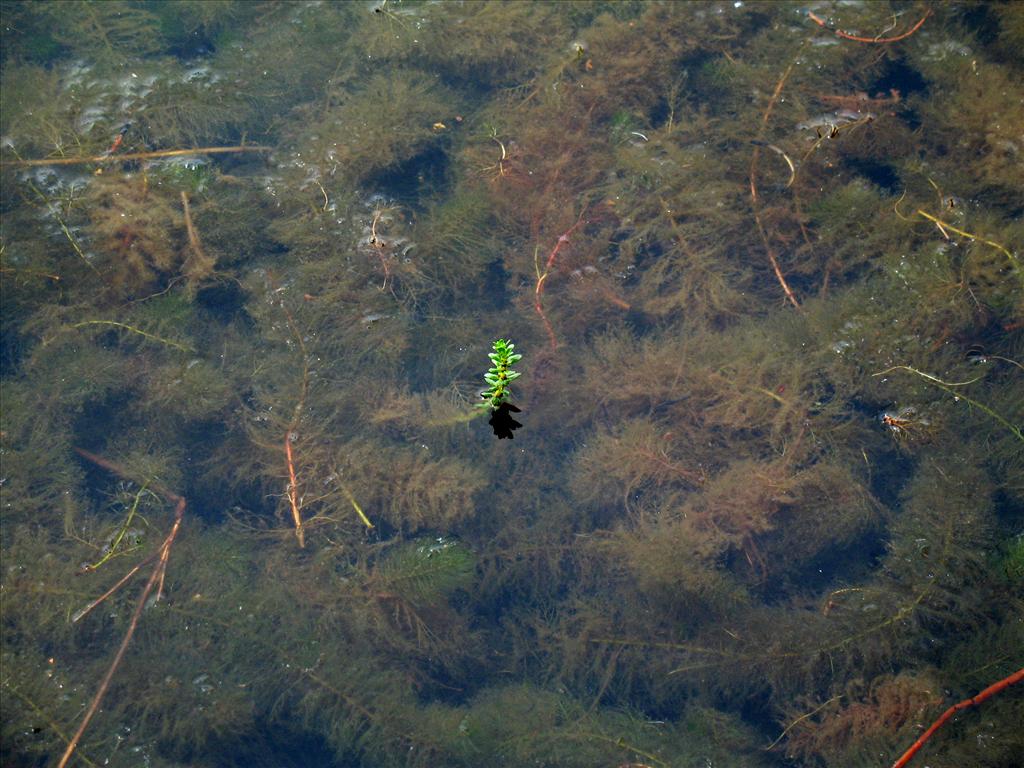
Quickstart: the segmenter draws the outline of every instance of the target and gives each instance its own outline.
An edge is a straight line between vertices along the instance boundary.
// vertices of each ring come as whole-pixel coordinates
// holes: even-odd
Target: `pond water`
[[[168,2],[2,3],[0,550],[2,743],[4,766],[555,766],[594,768],[892,766],[949,706],[997,686],[929,737],[909,766],[1017,766],[1023,750],[1024,580],[1024,133],[1024,4],[874,2]]]

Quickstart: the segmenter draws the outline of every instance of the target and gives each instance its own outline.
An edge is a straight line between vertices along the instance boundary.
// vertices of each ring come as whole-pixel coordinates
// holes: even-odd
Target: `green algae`
[[[870,44],[835,35],[907,31],[920,16],[902,6],[829,4],[826,30],[792,4],[527,3],[386,3],[143,3],[5,4],[3,110],[2,348],[3,763],[30,766],[58,760],[130,623],[143,573],[86,614],[82,612],[168,535],[174,506],[141,491],[165,486],[189,501],[159,601],[146,608],[106,700],[76,751],[82,764],[149,765],[851,765],[897,757],[940,710],[1012,672],[1019,656],[1022,385],[1024,294],[1020,264],[1019,62],[1011,55],[1024,16],[1016,5],[945,4],[901,42]],[[1021,695],[1009,689],[927,744],[932,763],[1012,765]],[[516,393],[526,424],[511,449],[475,417],[480,362],[493,338],[514,338],[523,358]],[[259,143],[272,151],[98,164],[97,155]],[[116,463],[120,478],[80,457],[78,447]],[[23,162],[94,158],[71,166]]]

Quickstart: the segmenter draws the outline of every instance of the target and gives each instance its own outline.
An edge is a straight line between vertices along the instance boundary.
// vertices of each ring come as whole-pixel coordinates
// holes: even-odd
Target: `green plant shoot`
[[[488,354],[492,365],[484,377],[488,387],[482,394],[485,402],[476,405],[477,407],[495,410],[511,398],[510,383],[521,375],[510,367],[520,359],[523,355],[513,353],[514,345],[509,341],[499,339],[493,343],[493,352]]]

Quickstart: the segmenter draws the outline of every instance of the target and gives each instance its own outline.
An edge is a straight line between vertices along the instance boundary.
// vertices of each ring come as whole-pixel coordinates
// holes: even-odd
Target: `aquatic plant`
[[[51,33],[58,42],[74,51],[78,55],[110,65],[122,65],[134,57],[142,57],[158,52],[163,46],[159,18],[149,10],[120,0],[99,5],[87,2],[70,2],[59,11],[55,8],[38,10],[51,21]]]
[[[904,673],[899,675],[882,674],[857,690],[851,684],[851,690],[833,700],[827,708],[816,713],[814,719],[806,718],[796,723],[785,739],[788,757],[806,759],[824,758],[828,762],[858,762],[880,752],[890,755],[914,730],[915,724],[937,701],[936,681],[930,677]]]
[[[486,197],[467,190],[450,195],[439,201],[432,202],[427,213],[418,220],[412,235],[412,256],[430,278],[432,291],[458,295],[466,297],[475,290],[484,293],[488,282],[487,270],[500,258],[499,239],[495,232],[492,207]]]
[[[3,38],[0,451],[3,701],[0,763],[57,763],[98,691],[109,691],[74,749],[83,764],[230,765],[306,762],[392,766],[646,765],[845,765],[899,756],[943,709],[1011,676],[1020,635],[1017,557],[1024,456],[1019,438],[1022,295],[1014,125],[1015,74],[1018,7],[850,5],[794,15],[792,6],[663,4],[170,3],[6,5]],[[928,739],[922,761],[1013,765],[1020,700],[1010,687]],[[490,440],[477,419],[509,407],[518,354],[506,337],[531,351],[515,392],[530,416],[521,451]],[[151,495],[159,485],[188,498],[190,514],[162,566],[177,507]],[[165,598],[138,611],[141,585],[118,580],[153,567]],[[500,338],[479,398],[479,338]],[[89,465],[87,454],[118,463],[130,482]],[[132,642],[104,683],[127,632]]]
[[[428,606],[446,598],[458,589],[466,589],[472,584],[474,569],[473,553],[457,541],[442,538],[410,541],[400,549],[391,552],[377,563],[370,577],[374,589],[390,592],[415,605]]]
[[[512,370],[512,366],[522,358],[522,354],[512,352],[515,347],[510,341],[499,339],[493,343],[493,352],[488,354],[492,367],[485,373],[484,378],[488,386],[481,396],[486,402],[477,404],[477,408],[488,408],[492,411],[509,402],[511,395],[510,383],[520,377],[520,373]]]
[[[90,244],[101,256],[97,267],[115,294],[127,298],[141,298],[155,291],[158,279],[167,278],[182,261],[176,241],[183,230],[181,215],[168,198],[150,191],[144,176],[102,178],[90,185],[87,207]]]
[[[365,79],[334,90],[329,94],[326,108],[319,104],[308,106],[313,112],[295,126],[298,130],[289,142],[295,152],[313,165],[325,185],[337,183],[329,181],[335,175],[342,184],[365,182],[374,175],[397,171],[401,165],[446,143],[445,133],[432,127],[435,123],[445,120],[457,109],[456,97],[445,89],[436,78],[412,69],[399,78],[374,74]]]

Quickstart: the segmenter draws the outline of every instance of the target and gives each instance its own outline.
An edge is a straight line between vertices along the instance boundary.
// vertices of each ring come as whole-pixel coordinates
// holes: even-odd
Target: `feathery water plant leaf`
[[[373,573],[373,579],[377,587],[396,594],[408,602],[422,606],[437,604],[457,589],[469,587],[473,579],[476,557],[468,547],[451,539],[441,537],[434,539],[419,539],[406,544],[392,552],[378,564]]]

